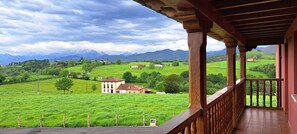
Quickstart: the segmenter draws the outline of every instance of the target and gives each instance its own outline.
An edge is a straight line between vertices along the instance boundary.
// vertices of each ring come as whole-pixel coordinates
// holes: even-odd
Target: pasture
[[[138,69],[130,69],[130,66],[140,64],[147,65],[151,64],[148,62],[133,62],[129,63],[124,63],[120,65],[116,65],[116,64],[100,66],[93,69],[90,74],[91,78],[96,77],[104,77],[102,78],[111,77],[117,77],[121,78],[124,72],[130,71],[133,75],[140,76],[141,72],[145,72],[149,73],[154,71],[159,72],[164,75],[176,74],[178,75],[182,73],[183,72],[188,70],[188,65],[180,64],[181,65],[176,67],[174,66],[168,66],[171,64],[167,62],[165,62],[165,67],[163,68],[156,68],[152,69],[148,68]],[[226,69],[227,71],[226,65],[226,61],[223,61],[219,62],[212,62],[207,64],[207,74],[215,74],[222,73],[225,77],[226,75]],[[247,74],[250,74],[259,77],[267,77],[267,75],[261,72],[253,71],[249,71],[249,68],[252,67],[267,64],[274,64],[276,60],[257,60],[259,61],[251,62],[247,62]],[[78,65],[78,66],[68,68],[67,70],[71,72],[84,72],[82,69],[82,65]],[[240,66],[240,61],[236,61],[236,66],[237,64],[236,71],[238,78],[239,76],[239,70],[240,72],[239,64]]]

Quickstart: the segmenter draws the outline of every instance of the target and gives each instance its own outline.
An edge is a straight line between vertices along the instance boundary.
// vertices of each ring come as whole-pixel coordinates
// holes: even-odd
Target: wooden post
[[[18,114],[18,128],[21,128],[21,121],[20,114]]]
[[[207,34],[210,30],[214,23],[198,11],[194,10],[179,10],[177,13],[178,18],[182,21],[184,29],[186,29],[188,36],[189,58],[189,108],[202,109],[203,111],[203,116],[199,116],[196,123],[197,133],[205,134],[208,133],[207,122],[206,89],[206,54]]]
[[[224,41],[227,48],[227,54],[226,52],[227,58],[226,56],[227,66],[227,86],[234,86],[236,82],[236,51],[237,41],[232,38],[224,38]]]
[[[233,101],[232,99],[233,106],[232,110],[233,116],[232,115],[233,123],[233,127],[237,126],[236,125],[236,112],[237,106],[236,108],[237,101],[236,103],[237,98],[236,94],[237,94],[235,86],[236,82],[236,51],[237,41],[232,38],[224,38],[224,41],[227,48],[227,58],[226,56],[227,64],[227,86],[234,86],[233,91]]]
[[[63,127],[66,128],[66,118],[64,113],[63,116]]]
[[[240,43],[239,43],[240,59],[240,78],[245,80],[243,88],[245,89],[243,89],[244,91],[244,100],[243,98],[244,102],[244,106],[246,106],[246,90],[247,92],[246,87],[246,50],[244,45]]]
[[[190,102],[189,107],[194,108],[201,108],[205,110],[204,115],[205,116],[201,116],[198,118],[197,127],[198,125],[197,132],[200,133],[206,133],[205,126],[206,128],[206,123],[204,123],[206,119],[206,34],[201,32],[196,32],[194,33],[188,33],[189,58],[189,96]]]
[[[145,117],[145,113],[144,112],[142,113],[143,119],[143,126],[145,126],[145,121],[146,123]]]
[[[87,123],[88,127],[89,129],[90,127],[90,113],[88,113]]]
[[[118,128],[118,122],[119,124],[118,117],[118,113],[116,113],[116,125]]]
[[[42,128],[42,118],[43,118],[41,113],[40,116],[40,128]]]
[[[246,78],[246,50],[244,45],[243,44],[239,44],[240,58],[240,78]]]

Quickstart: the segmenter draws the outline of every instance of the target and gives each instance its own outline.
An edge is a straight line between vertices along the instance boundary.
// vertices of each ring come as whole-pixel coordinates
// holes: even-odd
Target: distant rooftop
[[[107,79],[101,80],[101,82],[117,82],[126,81],[124,79],[118,78],[111,78]]]
[[[146,87],[136,85],[134,84],[122,84],[116,89],[119,90],[142,90],[140,89],[149,90],[145,88]]]

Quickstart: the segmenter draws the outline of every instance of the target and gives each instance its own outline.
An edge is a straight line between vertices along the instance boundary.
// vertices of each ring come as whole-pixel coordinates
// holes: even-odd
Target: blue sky
[[[187,46],[186,33],[181,24],[151,10],[131,0],[0,0],[0,53],[5,53],[17,55],[32,54],[45,54],[68,51],[89,50],[95,50],[99,52],[104,52],[108,54],[135,53],[140,53],[165,49],[178,50],[176,49],[188,50]],[[212,51],[220,50],[224,48],[223,43],[217,41],[209,38],[207,50]]]

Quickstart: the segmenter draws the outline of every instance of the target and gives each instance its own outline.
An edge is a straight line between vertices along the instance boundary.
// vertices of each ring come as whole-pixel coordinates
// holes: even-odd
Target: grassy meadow
[[[188,70],[188,65],[181,64],[177,67],[173,66],[168,66],[171,64],[169,63],[164,63],[166,64],[164,68],[156,68],[152,69],[148,68],[138,69],[130,69],[131,64],[132,65],[137,65],[139,64],[148,65],[151,63],[147,62],[133,62],[129,63],[124,63],[120,65],[113,64],[111,65],[99,66],[92,70],[90,74],[91,78],[96,77],[104,77],[102,78],[111,77],[117,77],[121,78],[124,72],[130,71],[133,75],[140,76],[141,72],[145,72],[149,73],[154,71],[159,72],[164,75],[177,74],[179,75],[183,72]],[[226,61],[223,61],[219,62],[212,62],[207,64],[207,74],[215,74],[222,73],[225,77],[227,68],[226,65]],[[271,64],[275,63],[275,60],[258,60],[260,61],[251,62],[247,62],[247,74],[250,74],[259,77],[259,76],[263,77],[267,77],[267,75],[261,72],[253,71],[249,71],[249,68],[252,67],[267,64]],[[82,69],[82,65],[77,66],[66,69],[72,72],[84,72]],[[236,70],[238,78],[239,77],[240,67],[239,69],[240,61],[236,61],[236,66],[237,64]]]
[[[65,114],[67,127],[87,127],[87,116],[90,112],[91,126],[115,126],[115,116],[117,112],[119,114],[119,126],[142,126],[142,113],[144,112],[146,120],[146,124],[149,125],[149,119],[157,119],[157,125],[161,125],[186,109],[188,105],[188,93],[178,94],[168,94],[164,95],[150,94],[101,94],[101,83],[97,81],[89,81],[73,79],[74,86],[70,90],[73,92],[66,93],[64,96],[63,91],[58,91],[53,84],[60,78],[53,78],[40,81],[40,96],[37,95],[37,89],[38,81],[35,81],[13,84],[0,85],[0,127],[17,127],[17,118],[20,113],[22,127],[38,127],[40,114],[43,114],[43,127],[63,127],[63,114]],[[147,68],[139,69],[130,69],[131,65],[143,64],[146,65],[150,63],[146,62],[132,62],[130,63],[124,63],[121,65],[110,65],[100,66],[92,70],[90,74],[91,78],[96,77],[119,77],[121,78],[124,72],[129,71],[134,75],[139,76],[143,72],[150,72],[157,71],[164,75],[176,74],[180,74],[184,71],[188,70],[188,65],[181,64],[180,66],[176,67],[167,65],[163,68],[157,68],[151,69]],[[216,74],[221,73],[226,76],[226,61],[220,62],[207,63],[207,74]],[[254,62],[247,62],[247,73],[259,77],[266,77],[267,75],[261,72],[249,71],[249,67],[257,66],[265,64],[271,64],[275,62],[275,60],[261,60]],[[69,71],[76,72],[83,72],[81,65],[69,68],[68,69]],[[236,71],[239,78],[239,61],[236,61],[237,66]],[[94,84],[97,86],[97,90],[93,92],[90,87]],[[31,80],[36,80],[36,78],[32,76]],[[42,76],[42,78],[49,77],[47,76]],[[249,103],[248,98],[246,103]],[[276,105],[274,100],[274,105]]]

